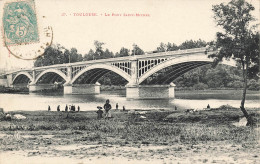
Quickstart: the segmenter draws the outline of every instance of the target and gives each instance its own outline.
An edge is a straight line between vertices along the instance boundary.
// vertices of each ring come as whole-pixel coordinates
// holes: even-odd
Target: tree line
[[[232,88],[237,89],[243,87],[243,80],[241,77],[242,71],[239,69],[228,66],[224,66],[224,65],[213,68],[209,65],[207,65],[195,69],[184,74],[177,78],[174,82],[178,88],[187,89],[199,89],[197,90],[212,88],[216,88],[220,89],[227,88]],[[114,53],[108,49],[104,49],[103,47],[105,43],[98,41],[94,41],[94,45],[95,49],[90,49],[89,52],[83,55],[78,53],[76,48],[67,49],[59,44],[50,46],[45,50],[44,54],[37,59],[34,64],[35,67],[47,66],[49,65],[69,63],[102,59],[111,58],[121,57],[133,55],[143,55],[144,52],[138,45],[134,44],[132,50],[122,47],[119,52]],[[199,48],[214,44],[214,42],[207,42],[200,39],[198,40],[190,40],[186,41],[179,45],[172,43],[160,43],[158,47],[152,53],[180,50],[195,48]],[[112,72],[110,72],[104,76],[98,81],[102,84],[107,85],[124,85],[128,82],[120,76]],[[248,88],[252,90],[260,90],[260,85],[258,82],[258,77],[253,77],[249,79]]]
[[[127,48],[123,47],[119,50],[119,52],[114,53],[108,49],[104,49],[103,47],[105,43],[98,41],[94,41],[94,45],[95,49],[90,49],[89,52],[83,55],[79,53],[78,52],[76,48],[71,48],[70,50],[59,44],[53,45],[47,48],[46,49],[43,55],[37,58],[34,64],[35,67],[38,67],[51,65],[58,64],[71,63],[85,61],[102,59],[111,58],[121,57],[135,55],[142,55],[145,53],[138,45],[134,44],[133,45],[133,49],[131,50]],[[183,42],[183,43],[178,46],[176,44],[172,43],[160,43],[160,44],[153,52],[152,50],[153,53],[160,52],[180,50],[187,49],[204,47],[207,45],[212,44],[212,42],[206,42],[200,39],[196,41],[191,40]]]

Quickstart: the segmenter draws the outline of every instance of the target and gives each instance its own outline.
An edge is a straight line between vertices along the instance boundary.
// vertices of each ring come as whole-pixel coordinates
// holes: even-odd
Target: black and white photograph
[[[260,0],[254,0],[94,0],[0,0],[0,164],[152,164],[198,164],[202,163],[233,164],[260,164],[260,75],[259,71],[260,31]]]

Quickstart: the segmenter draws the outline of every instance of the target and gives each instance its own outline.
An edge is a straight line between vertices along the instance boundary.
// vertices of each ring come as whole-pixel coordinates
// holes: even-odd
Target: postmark
[[[2,20],[3,28],[3,42],[4,46],[8,49],[9,53],[20,59],[31,60],[35,59],[43,54],[45,49],[52,44],[53,36],[53,32],[52,27],[48,25],[45,21],[45,17],[41,16],[37,13],[34,0],[18,0],[14,1],[7,1],[4,3]]]

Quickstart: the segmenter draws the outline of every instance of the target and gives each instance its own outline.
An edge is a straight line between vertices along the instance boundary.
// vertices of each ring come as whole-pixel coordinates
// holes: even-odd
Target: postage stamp
[[[44,54],[45,49],[52,44],[53,34],[52,27],[47,24],[44,19],[46,17],[42,16],[42,17],[37,13],[34,0],[6,0],[3,6],[2,11],[3,9],[2,21],[3,45],[8,49],[9,53],[20,59],[31,60],[35,59],[40,56]]]
[[[6,3],[4,7],[3,23],[4,29],[5,42],[7,46],[14,45],[18,45],[37,42],[39,41],[38,27],[34,4],[33,1],[20,1],[16,2]]]

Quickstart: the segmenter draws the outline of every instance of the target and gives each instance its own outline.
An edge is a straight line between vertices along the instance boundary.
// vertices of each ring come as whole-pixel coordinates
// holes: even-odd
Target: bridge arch
[[[71,81],[71,84],[73,84],[80,76],[89,71],[94,70],[98,70],[96,71],[95,72],[96,76],[94,76],[95,80],[98,80],[98,78],[105,74],[107,72],[111,71],[121,76],[129,82],[131,79],[130,75],[125,72],[122,70],[114,66],[106,64],[94,64],[96,65],[92,65],[87,67],[76,74]],[[104,70],[106,71],[101,71]]]
[[[67,77],[62,71],[55,69],[48,69],[40,73],[37,77],[35,81],[35,83],[37,83],[41,77],[48,73],[55,73],[55,74],[60,76],[61,77],[66,81],[67,81]]]
[[[27,72],[18,72],[20,73],[16,74],[12,81],[12,84],[16,84],[15,83],[19,78],[19,77],[23,76],[28,78],[27,81],[33,81],[33,77]]]
[[[138,84],[140,84],[146,80],[149,77],[155,73],[168,67],[172,66],[176,66],[176,70],[174,76],[169,75],[169,76],[163,79],[165,80],[169,83],[173,80],[172,77],[177,77],[191,70],[199,67],[205,65],[209,64],[213,62],[213,59],[208,57],[207,55],[203,53],[204,54],[190,55],[186,55],[181,57],[175,58],[173,58],[162,63],[154,67],[150,70],[145,73],[140,77],[139,76]],[[236,67],[236,62],[233,60],[224,60],[220,63],[226,65],[228,65],[234,67]]]
[[[208,58],[207,55],[203,54],[204,55],[199,55],[185,56],[187,55],[180,57],[171,59],[164,62],[154,67],[142,75],[139,79],[138,84],[140,84],[150,76],[159,71],[170,66],[177,65],[183,63],[191,63],[195,62],[199,64],[194,65],[190,65],[190,70],[203,65],[209,64],[213,62],[213,59]],[[186,72],[188,71],[188,70],[189,69],[185,68],[187,71]],[[185,72],[181,71],[184,73],[186,73]]]

